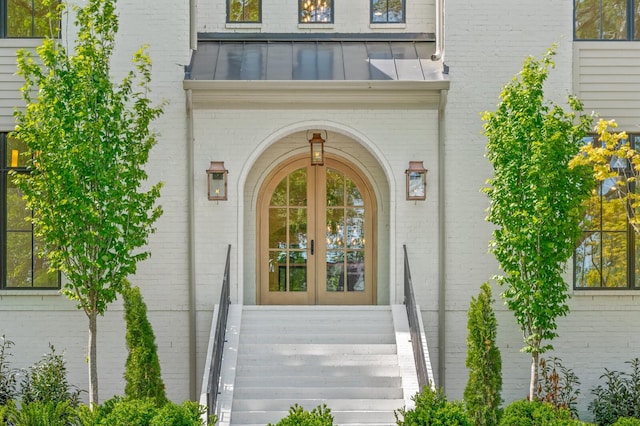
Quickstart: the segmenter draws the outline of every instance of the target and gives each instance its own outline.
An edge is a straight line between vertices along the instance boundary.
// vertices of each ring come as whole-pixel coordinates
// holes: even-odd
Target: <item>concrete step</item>
[[[387,376],[373,377],[352,375],[348,376],[334,377],[312,376],[241,376],[236,377],[235,383],[237,387],[244,386],[265,388],[265,398],[270,395],[267,388],[282,387],[316,388],[333,387],[402,387],[401,378],[398,376]]]
[[[350,355],[357,354],[396,354],[396,344],[362,344],[358,345],[344,344],[312,344],[298,345],[294,343],[269,344],[267,343],[261,344],[249,343],[244,342],[239,345],[238,352],[238,356],[241,357],[248,353],[253,355],[260,354],[299,355],[335,355],[346,354]]]
[[[233,400],[233,411],[276,411],[287,410],[295,404],[297,404],[308,410],[325,404],[333,411],[392,411],[402,407],[404,403],[404,399],[328,399],[306,398],[285,398],[281,399],[243,399]]]
[[[266,356],[245,353],[238,356],[238,365],[252,365],[258,363],[265,366],[270,366],[274,365],[283,366],[313,365],[318,366],[356,366],[369,365],[373,366],[380,365],[398,365],[398,358],[397,354],[337,354],[315,355],[296,354],[265,357]]]
[[[345,425],[364,424],[368,425],[375,424],[382,424],[387,426],[396,424],[395,417],[392,411],[341,411],[332,409],[331,413],[334,418],[334,424],[339,425]],[[259,424],[263,426],[269,423],[275,424],[288,415],[288,410],[282,411],[233,411],[231,417],[231,424],[236,425]],[[310,410],[316,407],[304,407],[304,410]]]
[[[238,365],[236,373],[236,377],[251,376],[257,377],[262,376],[272,377],[273,376],[319,376],[323,377],[362,376],[376,377],[377,376],[397,376],[400,374],[398,365],[340,365],[326,366],[309,364],[296,366],[286,365],[267,365],[259,364],[243,363]]]
[[[284,343],[294,343],[298,345],[313,344],[395,344],[395,336],[391,333],[345,333],[337,332],[333,334],[325,333],[314,333],[312,329],[306,334],[303,335],[294,333],[280,334],[272,334],[256,333],[244,330],[247,332],[242,332],[240,336],[240,344],[244,343],[255,344],[267,343],[271,344]]]
[[[234,392],[234,399],[256,399],[268,397],[276,399],[305,399],[314,398],[318,399],[339,398],[351,399],[353,395],[357,395],[361,398],[370,399],[400,399],[404,396],[402,389],[398,388],[363,387],[356,385],[355,386],[326,388],[305,387],[288,387],[284,386],[268,388],[268,394],[262,386],[247,386],[237,387]]]

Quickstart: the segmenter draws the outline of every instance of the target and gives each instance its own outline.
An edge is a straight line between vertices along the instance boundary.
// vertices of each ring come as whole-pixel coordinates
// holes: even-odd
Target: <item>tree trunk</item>
[[[92,312],[88,314],[89,322],[89,332],[88,355],[89,381],[89,399],[91,410],[98,406],[98,383],[97,360],[97,312]]]
[[[531,375],[530,379],[529,400],[532,401],[537,400],[538,369],[539,352],[538,352],[532,352],[531,357]]]

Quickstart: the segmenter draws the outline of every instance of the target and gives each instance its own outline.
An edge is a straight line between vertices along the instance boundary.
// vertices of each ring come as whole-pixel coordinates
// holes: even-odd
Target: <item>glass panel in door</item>
[[[306,168],[300,168],[286,175],[277,185],[271,197],[268,209],[268,253],[269,292],[308,292],[307,251],[308,240],[307,233],[308,210],[307,203],[307,173]]]

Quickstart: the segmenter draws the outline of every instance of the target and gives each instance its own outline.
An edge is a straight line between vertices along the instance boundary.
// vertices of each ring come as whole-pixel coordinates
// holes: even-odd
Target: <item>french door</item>
[[[268,178],[262,188],[259,202],[258,245],[258,295],[260,304],[373,304],[375,295],[373,222],[375,217],[371,190],[365,180],[349,165],[333,158],[326,158],[324,166],[310,166],[308,158],[301,158],[283,165]]]

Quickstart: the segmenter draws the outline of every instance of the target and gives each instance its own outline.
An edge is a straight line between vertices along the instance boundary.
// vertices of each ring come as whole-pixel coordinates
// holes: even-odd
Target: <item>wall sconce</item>
[[[405,171],[406,175],[406,188],[407,192],[406,196],[407,200],[426,200],[426,179],[427,171],[423,165],[423,161],[409,161],[409,168]]]
[[[321,133],[313,133],[312,139],[309,139],[310,146],[311,160],[311,165],[324,165],[324,147],[325,139],[321,138]]]
[[[224,161],[211,161],[210,168],[206,170],[208,183],[208,200],[227,200],[227,180],[228,170],[224,168]]]

